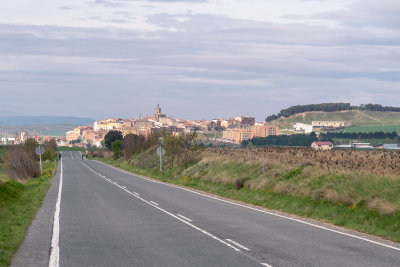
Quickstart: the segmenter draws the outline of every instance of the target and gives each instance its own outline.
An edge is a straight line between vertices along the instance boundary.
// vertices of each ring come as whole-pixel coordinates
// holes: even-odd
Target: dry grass
[[[262,148],[258,149],[211,149],[207,150],[207,156],[220,156],[226,159],[234,160],[239,162],[244,160],[251,161],[259,160],[269,164],[287,164],[297,166],[313,166],[328,170],[344,170],[363,173],[373,174],[383,176],[391,176],[398,179],[400,171],[400,152],[396,151],[365,151],[343,150],[321,151],[316,151],[309,148]]]
[[[258,190],[263,190],[288,195],[302,196],[318,201],[327,201],[355,208],[365,205],[371,209],[375,209],[384,214],[392,214],[400,209],[400,179],[396,171],[400,171],[400,154],[396,152],[370,151],[334,151],[324,152],[307,149],[295,149],[268,148],[264,149],[212,149],[202,152],[201,161],[184,171],[184,175],[198,178],[215,183],[232,184],[238,189],[243,187]]]
[[[374,198],[369,201],[367,205],[370,209],[374,209],[378,210],[381,214],[392,214],[397,210],[395,206],[392,204],[382,199],[378,198]]]

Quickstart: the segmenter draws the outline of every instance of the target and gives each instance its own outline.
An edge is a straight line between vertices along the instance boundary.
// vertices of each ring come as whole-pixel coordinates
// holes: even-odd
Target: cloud
[[[59,10],[71,10],[75,9],[71,6],[63,6],[59,7]]]
[[[172,7],[165,1],[110,1],[89,2],[92,8],[82,13],[82,8],[74,5],[73,9],[61,8],[60,14],[75,14],[73,18],[81,18],[79,26],[0,24],[0,104],[5,110],[20,110],[26,113],[38,114],[53,110],[59,115],[83,115],[98,118],[113,116],[136,116],[140,113],[147,114],[152,112],[154,103],[160,102],[168,113],[177,117],[192,118],[209,118],[244,114],[255,115],[259,121],[269,114],[291,105],[334,101],[338,99],[358,103],[368,100],[388,105],[399,105],[395,102],[400,96],[400,31],[394,26],[396,19],[393,11],[398,7],[388,1],[382,1],[382,7],[377,7],[377,1],[353,2],[342,10],[332,9],[328,12],[307,15],[286,13],[285,22],[235,18],[236,14],[228,13],[224,15],[207,13],[205,7],[218,2],[196,1],[177,1]],[[390,23],[384,22],[385,15],[392,19]],[[186,11],[189,5],[194,11]],[[138,18],[142,11],[146,16]],[[67,104],[73,102],[75,109]],[[324,4],[334,3],[327,0]]]

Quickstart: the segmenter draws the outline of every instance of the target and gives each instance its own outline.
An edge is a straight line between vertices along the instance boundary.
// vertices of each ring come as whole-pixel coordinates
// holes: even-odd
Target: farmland
[[[381,132],[395,132],[400,133],[400,125],[372,125],[370,126],[354,126],[339,130],[337,131],[340,132],[358,133],[362,133]]]
[[[353,110],[351,111],[329,112],[307,112],[299,114],[294,115],[287,118],[280,118],[272,122],[272,124],[276,125],[283,129],[292,128],[293,124],[298,123],[305,123],[310,124],[314,121],[346,121],[351,122],[353,126],[370,126],[368,127],[379,125],[377,126],[388,125],[388,130],[390,129],[389,125],[400,125],[400,113],[396,112],[363,111],[357,110]]]

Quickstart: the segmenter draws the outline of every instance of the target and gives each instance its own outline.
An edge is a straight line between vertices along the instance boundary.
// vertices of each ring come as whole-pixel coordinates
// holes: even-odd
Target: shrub
[[[235,186],[237,190],[239,190],[243,188],[244,186],[244,180],[242,179],[237,179],[235,182]]]
[[[39,176],[40,172],[40,168],[39,168],[38,164],[33,156],[21,146],[12,147],[8,152],[5,160],[6,164],[6,168],[11,177],[17,181],[22,182],[29,180],[31,178]]]
[[[113,142],[111,146],[111,149],[113,153],[113,158],[116,159],[117,159],[122,156],[122,152],[121,148],[122,144],[121,140],[117,140]]]

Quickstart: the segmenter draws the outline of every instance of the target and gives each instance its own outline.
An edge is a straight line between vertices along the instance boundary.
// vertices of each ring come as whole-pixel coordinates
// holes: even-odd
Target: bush
[[[6,164],[6,168],[11,177],[15,179],[16,181],[21,182],[27,181],[31,178],[36,177],[40,175],[40,169],[36,161],[34,156],[32,156],[30,152],[26,151],[22,146],[18,146],[11,148],[8,152],[5,160]]]
[[[237,179],[235,182],[235,186],[237,190],[239,190],[243,188],[244,186],[244,180],[242,179]]]
[[[56,140],[52,139],[51,140],[45,143],[44,146],[44,153],[42,157],[43,160],[52,160],[54,159],[57,148]]]
[[[116,159],[117,159],[122,156],[122,152],[121,148],[122,144],[121,140],[117,140],[113,142],[111,146],[111,149],[113,153],[113,158]]]

